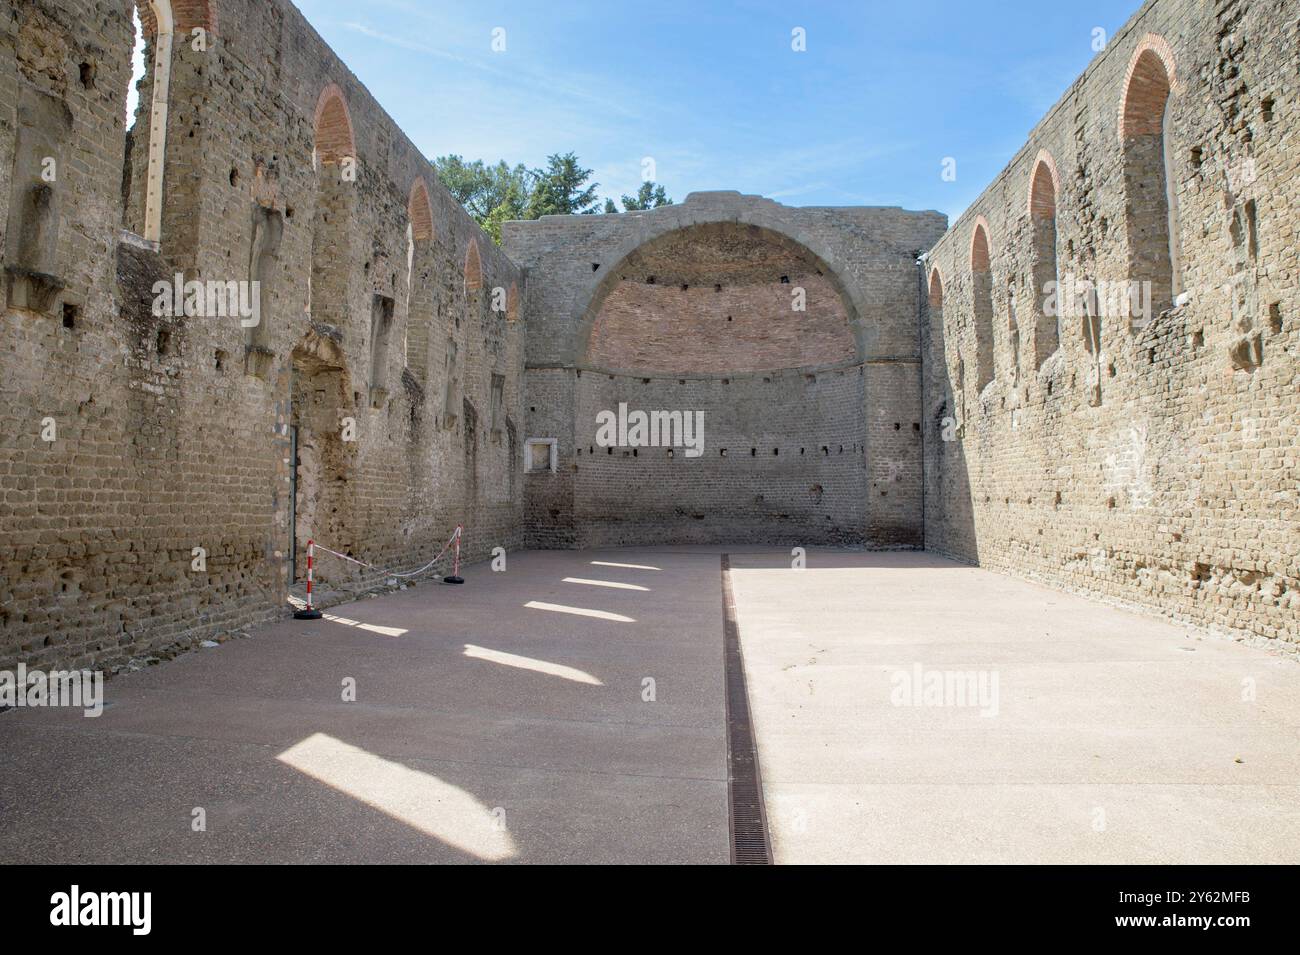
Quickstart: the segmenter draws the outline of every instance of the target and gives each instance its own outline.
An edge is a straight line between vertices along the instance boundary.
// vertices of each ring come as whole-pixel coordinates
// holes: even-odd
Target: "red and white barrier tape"
[[[311,571],[313,559],[313,546],[345,561],[367,568],[379,571],[387,576],[401,578],[415,577],[426,571],[439,561],[454,544],[455,546],[455,561],[457,569],[459,562],[459,544],[464,525],[458,525],[438,555],[421,568],[410,572],[400,572],[390,571],[373,564],[359,560],[331,549],[311,540],[308,543],[308,592],[310,596],[311,584]]]

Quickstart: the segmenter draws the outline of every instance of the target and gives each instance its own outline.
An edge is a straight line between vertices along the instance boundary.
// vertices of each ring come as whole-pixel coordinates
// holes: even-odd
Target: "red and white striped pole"
[[[314,551],[314,540],[310,538],[307,544],[306,589],[306,607],[295,611],[294,615],[295,619],[320,619],[322,616],[321,612],[313,607],[312,598]]]
[[[454,552],[454,558],[453,575],[444,578],[444,582],[450,584],[463,584],[464,580],[459,574],[460,542],[463,525],[458,524],[453,536]]]

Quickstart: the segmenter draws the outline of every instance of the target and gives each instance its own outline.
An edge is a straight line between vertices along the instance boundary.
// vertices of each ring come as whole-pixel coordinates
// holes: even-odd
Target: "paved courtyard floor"
[[[505,573],[468,567],[463,588],[424,582],[408,591],[333,607],[320,622],[287,621],[107,683],[104,714],[18,709],[0,716],[0,862],[726,862],[729,858],[720,553],[728,552],[775,855],[777,862],[1299,862],[1300,841],[1300,667],[1293,660],[1227,642],[929,555],[809,551],[807,570],[793,571],[785,550],[699,547],[512,554]],[[984,695],[958,701],[951,693],[966,674]],[[926,698],[934,673],[951,691]]]

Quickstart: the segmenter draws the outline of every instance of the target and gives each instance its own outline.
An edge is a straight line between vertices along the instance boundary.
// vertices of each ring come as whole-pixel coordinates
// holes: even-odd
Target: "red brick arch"
[[[944,281],[940,268],[936,265],[930,270],[928,286],[928,300],[931,309],[941,310],[943,306]]]
[[[417,178],[413,184],[408,199],[408,219],[411,225],[413,239],[418,242],[431,240],[434,236],[433,217],[429,193],[423,178]]]
[[[518,320],[519,316],[519,294],[517,283],[512,283],[508,291],[506,313],[507,320],[513,322]]]
[[[464,286],[467,293],[481,289],[483,284],[481,260],[476,239],[471,239],[466,252],[464,267]]]
[[[356,156],[353,125],[345,99],[340,88],[332,82],[323,89],[318,100],[314,121],[314,144],[318,161],[322,163],[339,163],[342,159]]]
[[[174,32],[182,31],[187,33],[196,28],[202,28],[210,32],[216,32],[216,19],[215,0],[135,0],[144,34],[148,36],[156,35],[158,27],[158,7],[170,7],[172,15]]]
[[[1127,71],[1119,109],[1119,136],[1121,140],[1136,136],[1157,135],[1162,132],[1164,110],[1169,94],[1179,91],[1174,56],[1171,46],[1163,36],[1148,33],[1140,40],[1132,56]]]
[[[970,266],[973,272],[988,272],[991,267],[991,245],[989,237],[989,226],[985,217],[981,215],[976,219],[971,238],[970,249]]]
[[[1060,179],[1054,159],[1047,150],[1041,149],[1037,155],[1030,178],[1028,194],[1028,212],[1032,219],[1055,219],[1060,188]]]

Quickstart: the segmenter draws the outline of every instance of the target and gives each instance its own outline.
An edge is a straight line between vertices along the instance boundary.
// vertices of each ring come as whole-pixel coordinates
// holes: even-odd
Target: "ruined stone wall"
[[[1296,268],[1300,153],[1296,145],[1300,20],[1294,2],[1154,0],[1125,26],[1037,127],[1015,159],[930,252],[926,330],[926,547],[1090,595],[1150,608],[1203,626],[1288,641],[1300,638],[1300,418]],[[1148,316],[1125,314],[1102,294],[1078,291],[1067,314],[1051,313],[1045,287],[1059,274],[1063,286],[1073,279],[1147,283],[1153,303]]]
[[[128,142],[124,112],[133,42],[129,0],[23,0],[0,3],[0,194],[5,280],[0,366],[0,663],[110,665],[284,613],[295,533],[384,566],[411,569],[435,554],[456,522],[465,522],[467,558],[521,542],[522,275],[436,182],[431,166],[291,5],[281,0],[214,0],[176,4],[159,242],[120,233],[143,231],[150,127],[146,105]],[[155,315],[153,285],[179,272],[186,281],[262,282],[261,324],[247,330],[235,316]],[[328,584],[357,583],[358,573],[322,557],[316,572]],[[57,162],[53,181],[41,177],[45,156]],[[293,496],[295,426],[300,480]],[[140,85],[145,102],[152,94],[152,77]]]
[[[918,254],[936,240],[945,225],[942,215],[889,209],[797,209],[734,193],[691,194],[682,205],[614,216],[551,217],[505,227],[505,248],[528,273],[527,437],[557,440],[557,467],[528,473],[524,489],[532,543],[540,547],[669,542],[839,543],[884,547],[920,547],[922,540]],[[598,415],[622,405],[631,410],[704,412],[705,447],[700,457],[687,457],[682,448],[602,447],[597,440]],[[791,308],[795,293],[804,296],[806,311]]]

